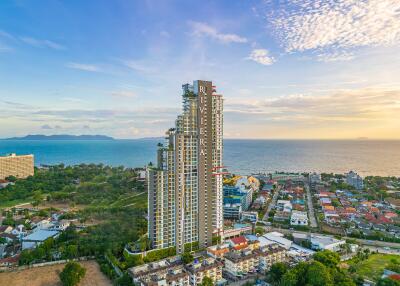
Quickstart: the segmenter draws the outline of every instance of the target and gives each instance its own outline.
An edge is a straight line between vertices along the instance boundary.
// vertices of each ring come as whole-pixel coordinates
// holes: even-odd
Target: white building
[[[290,249],[293,243],[291,240],[286,239],[282,233],[276,232],[271,232],[264,234],[263,237],[270,241],[278,244],[286,249]]]
[[[248,211],[246,212],[242,212],[241,215],[241,220],[244,221],[249,221],[253,223],[257,223],[258,219],[258,212],[254,211]]]
[[[346,182],[347,184],[352,186],[358,190],[364,189],[363,188],[363,181],[362,177],[358,175],[358,174],[353,171],[350,171],[350,172],[346,174]]]
[[[291,211],[293,207],[290,201],[288,200],[278,200],[277,202],[277,206],[278,210],[286,212],[291,212]]]
[[[338,251],[340,250],[340,246],[346,244],[345,240],[339,240],[329,236],[321,235],[311,235],[310,242],[311,240],[311,245],[312,249],[317,250],[325,250]]]
[[[309,180],[310,184],[317,184],[321,183],[321,174],[316,173],[314,172],[315,173],[310,173],[309,176]]]
[[[293,210],[291,214],[290,224],[292,225],[301,226],[307,226],[308,224],[308,219],[307,212],[300,211],[294,210]]]

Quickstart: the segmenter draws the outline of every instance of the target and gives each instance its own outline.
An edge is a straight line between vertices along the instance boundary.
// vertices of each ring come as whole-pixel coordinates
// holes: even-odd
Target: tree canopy
[[[63,286],[76,286],[85,275],[86,271],[86,269],[76,262],[68,262],[65,266],[63,270],[59,275],[61,281]]]

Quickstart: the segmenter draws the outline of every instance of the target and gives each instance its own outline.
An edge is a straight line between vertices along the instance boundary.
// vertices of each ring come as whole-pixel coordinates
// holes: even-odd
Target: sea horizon
[[[400,162],[400,140],[382,139],[241,139],[224,139],[224,162],[230,172],[245,175],[261,172],[271,173],[276,172],[308,172],[343,173],[353,170],[364,176],[370,175],[391,176],[400,176],[400,165],[395,162]],[[36,166],[57,164],[74,165],[83,163],[88,164],[93,163],[97,164],[101,163],[112,166],[143,167],[150,162],[156,162],[155,156],[158,142],[162,141],[162,138],[99,140],[0,140],[0,156],[10,153],[25,154],[34,154]]]

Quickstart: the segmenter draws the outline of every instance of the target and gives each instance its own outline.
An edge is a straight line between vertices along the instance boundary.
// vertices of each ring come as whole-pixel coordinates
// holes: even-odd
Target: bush
[[[85,275],[86,271],[86,269],[76,262],[68,262],[65,266],[63,270],[59,275],[61,281],[63,286],[76,286]]]

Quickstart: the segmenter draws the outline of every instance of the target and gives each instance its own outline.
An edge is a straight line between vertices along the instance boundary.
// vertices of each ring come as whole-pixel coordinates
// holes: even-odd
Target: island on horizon
[[[28,135],[21,137],[16,137],[1,139],[4,140],[114,140],[114,138],[109,136],[103,135],[70,135],[66,134],[54,135],[42,135],[39,134],[35,135]]]

